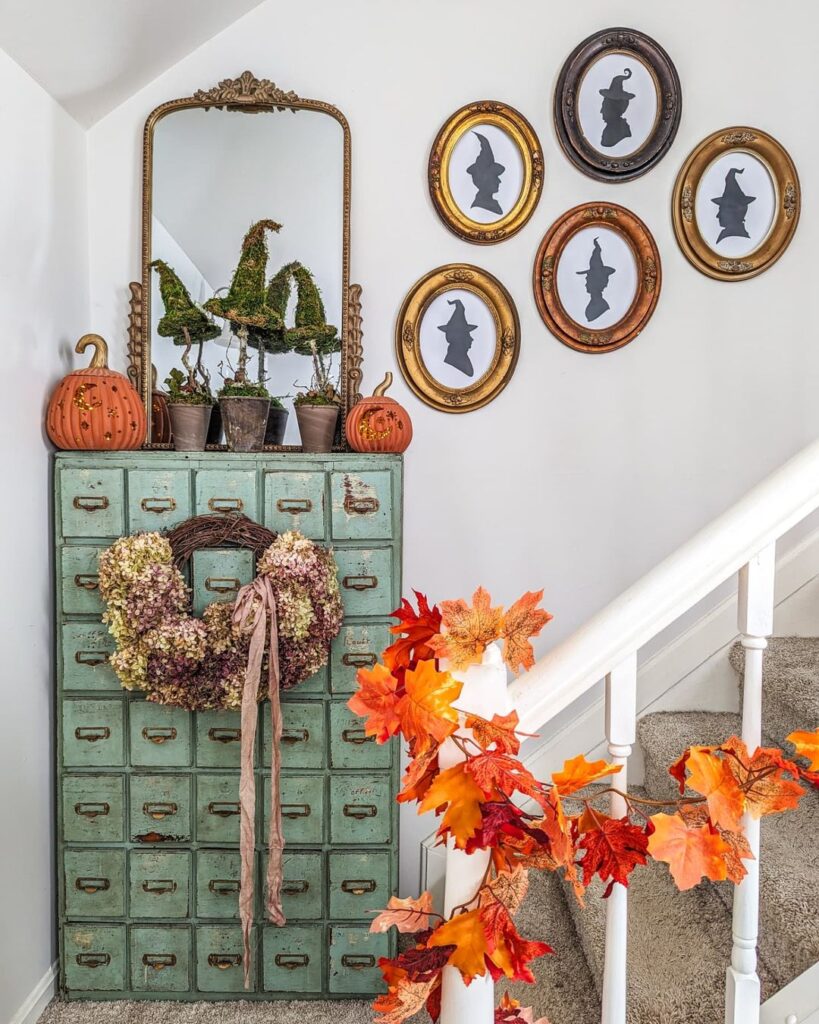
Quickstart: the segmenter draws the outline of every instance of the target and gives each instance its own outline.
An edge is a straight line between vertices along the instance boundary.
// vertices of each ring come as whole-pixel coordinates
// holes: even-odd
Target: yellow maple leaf
[[[606,776],[617,774],[621,769],[620,765],[611,764],[603,760],[588,762],[584,755],[579,755],[564,762],[563,770],[552,774],[552,781],[563,798]]]
[[[448,959],[448,964],[459,969],[467,985],[475,976],[483,976],[486,972],[485,958],[487,947],[484,925],[478,910],[472,910],[458,915],[437,927],[427,942],[428,947],[455,945],[455,948]]]
[[[474,836],[482,821],[481,806],[487,798],[466,767],[466,762],[461,762],[440,773],[429,788],[419,806],[419,814],[445,806],[444,815],[438,832],[442,834],[447,831],[451,833],[458,848],[464,848],[468,840]]]
[[[787,740],[795,746],[797,755],[806,758],[810,762],[809,766],[809,770],[813,772],[819,771],[819,729],[812,732],[804,731],[797,731],[793,732],[787,736]]]
[[[453,670],[462,670],[480,662],[487,646],[500,637],[503,619],[503,607],[491,607],[491,597],[484,588],[480,587],[474,593],[471,607],[462,599],[441,602],[442,625],[447,629],[428,642],[439,658],[446,658]]]

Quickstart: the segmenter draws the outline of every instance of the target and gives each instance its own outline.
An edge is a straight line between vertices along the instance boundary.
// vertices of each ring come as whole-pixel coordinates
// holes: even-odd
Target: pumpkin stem
[[[87,347],[92,346],[94,349],[94,354],[91,362],[89,368],[100,369],[108,369],[108,349],[107,344],[101,336],[96,334],[86,334],[80,338],[75,347],[75,351],[79,354],[83,353]]]
[[[387,371],[383,380],[375,389],[373,393],[373,397],[383,397],[391,385],[393,380],[393,376],[391,372]]]

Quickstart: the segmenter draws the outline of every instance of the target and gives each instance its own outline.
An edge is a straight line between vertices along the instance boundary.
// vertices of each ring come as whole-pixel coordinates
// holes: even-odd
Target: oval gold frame
[[[787,151],[773,137],[758,129],[739,126],[725,128],[707,137],[689,155],[678,174],[673,192],[672,211],[674,229],[678,244],[689,262],[702,273],[719,280],[730,281],[746,280],[765,271],[777,261],[790,243],[799,220],[801,205],[801,190],[795,166]],[[714,160],[733,149],[739,149],[747,152],[762,162],[768,171],[776,189],[776,215],[772,227],[760,245],[746,256],[734,259],[721,256],[704,240],[696,220],[696,197],[701,177]]]
[[[428,405],[440,411],[452,413],[470,412],[487,404],[497,397],[511,379],[518,359],[520,344],[520,328],[518,314],[511,296],[503,285],[489,273],[469,264],[450,264],[431,271],[413,285],[402,304],[396,325],[395,347],[398,364],[405,379],[415,395]],[[464,388],[456,389],[445,386],[430,374],[420,353],[420,329],[424,316],[432,301],[440,295],[456,289],[469,291],[478,297],[491,310],[496,330],[495,352],[489,368],[478,380]]]
[[[538,204],[543,187],[544,169],[542,151],[535,131],[523,115],[513,108],[502,103],[488,100],[466,105],[453,114],[440,129],[430,152],[428,168],[428,180],[431,198],[440,217],[450,230],[464,240],[478,244],[494,244],[514,235],[528,222]],[[512,138],[520,151],[524,172],[520,194],[513,208],[501,218],[491,223],[483,224],[468,217],[455,201],[449,185],[449,165],[454,148],[465,133],[481,124],[490,124],[503,131]]]

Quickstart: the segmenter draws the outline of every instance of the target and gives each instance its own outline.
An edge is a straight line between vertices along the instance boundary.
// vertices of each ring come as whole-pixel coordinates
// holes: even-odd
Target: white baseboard
[[[787,1024],[791,1019],[797,1024],[819,1024],[819,962],[818,962],[765,1002],[761,1009],[760,1024]]]
[[[49,968],[12,1018],[9,1024],[36,1024],[46,1007],[55,995],[56,991],[59,968],[59,962],[55,961]]]

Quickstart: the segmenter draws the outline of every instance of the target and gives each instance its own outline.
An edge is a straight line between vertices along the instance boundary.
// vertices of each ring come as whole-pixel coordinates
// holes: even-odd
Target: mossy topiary
[[[283,322],[279,313],[268,304],[265,283],[268,254],[265,231],[279,231],[281,226],[272,220],[264,219],[253,224],[243,240],[241,253],[227,296],[210,298],[205,304],[204,308],[215,315],[228,321],[238,330],[243,327],[264,331],[282,330]]]
[[[286,350],[292,350],[303,355],[313,355],[313,344],[320,356],[340,351],[341,344],[336,327],[326,323],[326,315],[321,295],[310,270],[298,261],[294,261],[281,268],[269,283],[267,295],[268,305],[276,310],[284,321],[294,280],[297,288],[297,301],[294,326],[290,328],[285,327]]]
[[[168,337],[173,339],[174,344],[182,346],[214,339],[221,334],[221,329],[209,319],[203,310],[194,304],[186,287],[173,269],[164,260],[156,259],[149,266],[159,274],[160,292],[165,311],[157,326],[157,333],[162,337]]]

